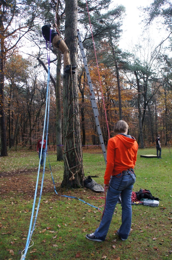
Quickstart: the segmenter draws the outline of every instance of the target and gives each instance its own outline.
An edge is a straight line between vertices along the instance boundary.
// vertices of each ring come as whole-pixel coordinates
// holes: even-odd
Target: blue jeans
[[[45,149],[43,149],[42,152],[41,162],[40,163],[42,167],[43,165],[43,164],[45,156]],[[39,149],[39,158],[40,160],[41,149]]]
[[[157,153],[157,157],[160,158],[161,158],[161,147],[157,146],[156,145]],[[159,155],[158,153],[159,150]]]
[[[115,208],[119,198],[120,193],[121,194],[122,208],[122,224],[120,228],[118,230],[119,236],[123,239],[127,239],[130,232],[131,226],[132,217],[132,213],[131,198],[133,185],[136,179],[134,173],[130,171],[129,170],[127,175],[121,174],[116,175],[118,176],[112,176],[107,194],[106,200],[106,204],[102,219],[99,226],[94,233],[95,237],[105,240],[112,218]]]

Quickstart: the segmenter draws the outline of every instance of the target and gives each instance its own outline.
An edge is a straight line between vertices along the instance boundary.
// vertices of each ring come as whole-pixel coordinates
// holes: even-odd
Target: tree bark
[[[122,120],[122,112],[121,97],[121,90],[120,83],[119,70],[117,61],[115,52],[114,47],[112,42],[112,38],[110,34],[110,43],[113,55],[114,61],[115,69],[117,80],[118,91],[119,103],[119,119]]]
[[[140,99],[141,93],[139,79],[136,71],[134,71],[134,72],[136,79],[137,83],[138,97],[138,112],[139,128],[139,140],[140,148],[144,148],[143,133],[142,118],[142,116],[140,104]]]
[[[79,187],[83,186],[84,175],[83,166],[83,161],[81,139],[80,130],[79,107],[78,97],[77,80],[77,70],[75,74],[65,74],[64,80],[63,97],[63,132],[64,154],[64,177],[62,182],[62,186],[69,187]],[[77,0],[66,0],[65,15],[66,13],[65,34],[66,42],[70,52],[71,61],[72,65],[77,65]]]
[[[0,14],[0,127],[1,141],[1,156],[8,156],[7,149],[6,129],[5,120],[5,111],[4,105],[5,107],[4,100],[4,67],[5,59],[4,44],[4,40],[3,33],[1,33],[2,32],[4,31],[2,17]]]
[[[82,132],[82,146],[85,146],[86,140],[85,122],[85,112],[84,108],[85,94],[84,95],[85,89],[85,83],[84,83],[82,88],[81,84],[82,86],[81,79],[84,74],[84,79],[85,77],[85,70],[86,69],[82,68],[82,71],[78,78],[78,84],[81,95],[82,102],[81,107],[81,116]]]
[[[57,68],[57,74],[56,91],[56,135],[57,153],[57,161],[61,161],[63,160],[62,143],[62,121],[61,104],[61,76],[60,72],[61,68],[61,56],[60,51],[58,55]]]
[[[155,141],[154,136],[154,124],[151,110],[150,106],[148,105],[149,118],[149,122],[151,133],[151,142],[153,143]]]

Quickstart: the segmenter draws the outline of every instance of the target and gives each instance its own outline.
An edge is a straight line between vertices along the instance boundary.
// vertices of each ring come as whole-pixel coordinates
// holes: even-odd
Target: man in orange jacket
[[[106,202],[105,208],[103,214],[102,219],[99,226],[94,233],[88,234],[86,236],[87,239],[94,241],[101,242],[105,240],[112,218],[114,211],[120,195],[121,195],[122,213],[122,223],[120,227],[117,232],[117,234],[122,241],[127,239],[131,229],[132,213],[131,198],[133,185],[136,179],[134,171],[134,167],[136,162],[137,157],[138,145],[134,137],[127,135],[128,131],[128,125],[125,121],[121,120],[116,123],[114,132],[115,130],[116,136],[108,140],[107,155],[107,164],[105,173],[104,178],[105,189],[108,189],[107,193]]]

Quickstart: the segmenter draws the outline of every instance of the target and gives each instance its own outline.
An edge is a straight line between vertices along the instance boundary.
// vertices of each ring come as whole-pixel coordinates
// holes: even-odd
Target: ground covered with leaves
[[[160,198],[160,202],[159,207],[150,207],[139,205],[133,205],[132,229],[129,237],[126,241],[122,242],[115,234],[121,223],[121,205],[117,204],[110,228],[105,242],[100,243],[88,241],[85,237],[86,234],[93,232],[98,227],[104,206],[104,193],[98,194],[84,188],[67,190],[60,187],[63,175],[63,162],[57,162],[55,152],[50,152],[48,156],[52,169],[58,195],[54,192],[54,188],[51,177],[49,166],[46,166],[44,184],[40,207],[35,230],[32,237],[31,247],[28,250],[26,259],[51,260],[120,260],[172,260],[172,153],[171,148],[164,148],[162,151],[162,159],[151,158],[153,159],[140,158],[140,154],[154,154],[155,150],[151,149],[139,150],[138,158],[135,170],[137,178],[136,182],[134,186],[134,191],[139,191],[140,188],[145,189],[149,189],[154,196]],[[0,157],[0,207],[1,211],[0,220],[0,259],[5,260],[10,259],[19,260],[26,243],[30,221],[36,182],[38,165],[38,158],[35,152],[22,151],[16,152],[10,151],[8,157]],[[95,181],[102,185],[105,166],[102,153],[98,148],[94,150],[85,150],[83,156],[85,176],[92,175],[96,176]],[[80,200],[62,197],[62,195],[74,196],[98,208],[91,207]]]

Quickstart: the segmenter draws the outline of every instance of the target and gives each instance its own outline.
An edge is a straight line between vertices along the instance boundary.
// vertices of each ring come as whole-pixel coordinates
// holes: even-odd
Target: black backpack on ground
[[[139,200],[143,199],[144,198],[155,200],[159,200],[159,198],[154,197],[149,190],[143,189],[145,190],[141,189],[140,188],[139,192],[136,192],[137,198]]]

